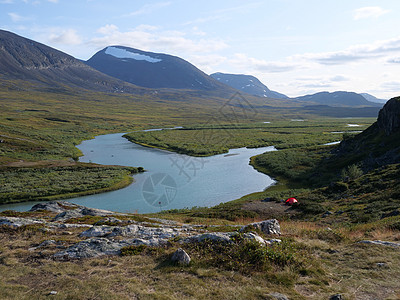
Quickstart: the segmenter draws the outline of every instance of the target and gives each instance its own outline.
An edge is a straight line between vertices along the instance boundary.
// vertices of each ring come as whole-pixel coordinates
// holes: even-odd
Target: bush
[[[364,174],[362,170],[358,165],[354,164],[353,164],[342,170],[342,171],[341,175],[343,180],[349,180],[347,179],[354,180],[360,177]]]

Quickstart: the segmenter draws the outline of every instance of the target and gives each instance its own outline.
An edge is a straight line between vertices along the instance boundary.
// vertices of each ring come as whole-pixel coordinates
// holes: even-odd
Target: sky
[[[208,74],[216,72],[254,75],[271,89],[293,97],[324,91],[340,91],[365,92],[384,99],[400,95],[400,0],[266,0],[262,1],[210,0],[197,1],[181,0],[159,0],[153,1],[131,0],[0,0],[0,28],[48,45],[80,59],[87,60],[98,51],[110,45],[122,45],[146,51],[170,54],[183,58]]]

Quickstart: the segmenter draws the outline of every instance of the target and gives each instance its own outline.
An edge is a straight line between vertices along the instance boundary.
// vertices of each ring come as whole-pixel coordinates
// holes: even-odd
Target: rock
[[[80,242],[71,246],[65,250],[54,254],[54,258],[61,260],[76,259],[89,258],[96,257],[104,255],[119,255],[121,248],[130,245],[127,241],[111,241],[105,238],[92,238]]]
[[[360,241],[359,243],[370,244],[379,245],[395,247],[400,247],[400,243],[391,242],[385,241],[375,240],[377,241],[366,240],[362,240],[364,241]]]
[[[0,217],[0,226],[3,225],[9,226],[15,228],[17,228],[23,226],[37,224],[44,224],[45,222],[44,220],[29,218],[9,217]]]
[[[324,218],[329,216],[333,214],[334,213],[330,211],[326,211],[322,216]]]
[[[396,97],[398,98],[393,98],[386,102],[386,103],[379,113],[377,123],[379,128],[383,130],[386,134],[386,135],[390,135],[400,130],[400,98]]]
[[[59,213],[69,210],[75,209],[79,207],[78,205],[64,201],[51,201],[49,202],[45,202],[34,205],[29,211],[35,211],[42,210]]]
[[[104,225],[106,223],[111,224],[109,223],[115,224],[119,224],[123,223],[123,221],[114,217],[107,217],[105,218],[101,220],[100,220],[93,225]]]
[[[57,215],[53,218],[53,221],[64,221],[68,220],[72,218],[78,218],[83,217],[83,215],[78,208],[74,210],[70,210],[62,212]]]
[[[49,295],[56,295],[59,293],[56,291],[51,291],[50,290]]]
[[[218,242],[230,243],[232,242],[231,237],[236,234],[238,233],[232,233],[234,232],[225,233],[218,232],[214,233],[206,233],[193,236],[183,240],[183,242],[201,242],[209,240],[209,241]]]
[[[87,238],[94,237],[103,237],[108,235],[112,233],[114,228],[111,226],[103,225],[101,226],[94,226],[85,231],[80,234],[80,237],[89,237]]]
[[[267,295],[270,296],[266,299],[282,300],[289,300],[289,299],[286,295],[276,292],[274,292]]]
[[[336,295],[332,295],[329,299],[330,300],[344,300],[344,297],[340,294],[334,294]]]
[[[171,261],[175,262],[181,265],[187,265],[190,263],[191,259],[189,255],[181,248],[180,248],[174,252],[171,258]]]
[[[252,229],[253,228],[257,230],[259,230],[265,234],[273,234],[280,235],[281,233],[279,222],[275,219],[272,219],[263,221],[260,222],[252,223],[242,227],[240,230],[242,232],[248,229]]]

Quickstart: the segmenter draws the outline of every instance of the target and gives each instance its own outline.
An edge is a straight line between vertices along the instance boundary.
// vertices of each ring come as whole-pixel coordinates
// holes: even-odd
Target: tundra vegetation
[[[8,82],[0,91],[1,164],[2,202],[28,198],[53,199],[57,195],[106,189],[126,181],[130,173],[139,169],[76,163],[80,153],[74,146],[98,134],[132,131],[147,128],[183,126],[183,130],[129,133],[129,138],[139,143],[194,155],[208,155],[226,152],[228,148],[274,146],[281,150],[251,158],[253,167],[276,178],[278,183],[265,191],[251,194],[236,200],[209,208],[199,207],[167,211],[158,214],[113,216],[122,222],[137,221],[150,223],[157,228],[163,225],[148,218],[157,217],[194,225],[201,223],[208,232],[237,231],[237,225],[276,217],[281,223],[281,243],[266,247],[241,239],[241,234],[231,245],[210,242],[182,245],[172,238],[164,247],[141,246],[124,248],[121,255],[78,260],[58,261],[52,258],[54,253],[84,239],[80,234],[84,229],[75,227],[45,230],[41,224],[27,225],[16,228],[0,225],[0,299],[42,299],[50,297],[61,299],[272,299],[277,292],[291,299],[326,299],[335,294],[342,294],[345,299],[399,299],[400,251],[395,247],[358,243],[363,240],[400,241],[399,191],[399,164],[392,164],[376,169],[363,169],[355,159],[337,159],[333,156],[335,147],[322,144],[341,140],[355,129],[347,126],[346,119],[323,119],[305,114],[300,116],[283,110],[264,111],[251,120],[242,119],[235,123],[209,124],[208,119],[221,104],[210,103],[207,110],[196,101],[166,100],[160,98],[157,106],[144,96],[108,95],[98,93],[54,92],[43,93],[26,86],[18,87],[18,82]],[[0,217],[36,217],[50,221],[56,214],[43,211],[21,213],[5,210]],[[170,263],[171,254],[180,246],[193,258],[187,267]],[[97,216],[84,216],[67,222],[92,225],[102,220]],[[293,196],[299,200],[299,205],[289,207],[280,201]],[[350,122],[362,125],[361,130],[372,123],[374,119],[357,119]],[[48,240],[54,240],[54,246],[35,251],[31,250]],[[223,141],[227,144],[213,145],[213,141]],[[305,122],[290,121],[305,117]],[[105,225],[120,224],[114,220]],[[213,137],[210,141],[200,137]],[[52,178],[54,185],[46,183]]]

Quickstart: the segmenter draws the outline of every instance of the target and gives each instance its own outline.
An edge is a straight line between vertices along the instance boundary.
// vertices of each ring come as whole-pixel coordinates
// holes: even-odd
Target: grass
[[[43,200],[48,200],[72,197],[103,192],[120,188],[128,185],[133,181],[131,174],[139,172],[138,168],[131,167],[109,166],[103,166],[94,164],[76,163],[72,163],[68,166],[50,166],[46,163],[40,167],[0,167],[0,180],[2,184],[0,188],[0,204],[24,201]]]
[[[171,130],[144,132],[131,132],[125,136],[131,141],[142,145],[165,149],[194,156],[207,156],[229,152],[228,149],[246,147],[253,148],[270,146],[274,146],[278,149],[289,149],[319,145],[337,141],[342,139],[343,132],[352,132],[351,128],[347,126],[348,120],[338,119],[315,119],[302,122],[289,121],[287,120],[281,121],[277,120],[267,124],[263,123],[259,123],[243,124],[239,123],[233,124],[210,124],[186,127],[178,130]],[[372,123],[373,119],[364,119],[352,120],[361,123],[366,126]]]

